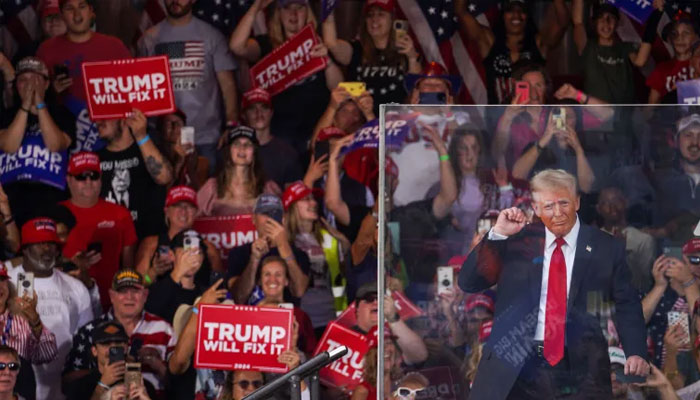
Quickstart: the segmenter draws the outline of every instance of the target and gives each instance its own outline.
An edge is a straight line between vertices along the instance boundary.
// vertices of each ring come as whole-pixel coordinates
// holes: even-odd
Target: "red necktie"
[[[561,246],[567,242],[562,238],[556,238],[556,247],[551,256],[548,280],[548,285],[546,305],[544,347],[543,351],[544,357],[552,366],[556,365],[564,356],[565,327],[567,300],[567,276],[565,259],[562,251]]]

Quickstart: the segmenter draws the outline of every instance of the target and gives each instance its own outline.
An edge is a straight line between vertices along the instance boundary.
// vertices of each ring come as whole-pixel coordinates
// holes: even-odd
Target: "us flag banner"
[[[0,49],[7,57],[11,59],[18,49],[22,46],[30,44],[34,41],[39,39],[40,35],[39,17],[37,12],[39,0],[0,0]]]
[[[204,78],[205,56],[204,42],[200,41],[178,41],[156,44],[155,51],[155,55],[165,55],[169,57],[171,75],[173,83],[173,87],[175,91],[186,90],[195,90]]]

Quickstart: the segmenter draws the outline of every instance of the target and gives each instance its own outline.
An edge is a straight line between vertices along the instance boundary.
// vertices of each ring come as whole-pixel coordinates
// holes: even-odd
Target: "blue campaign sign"
[[[67,151],[51,152],[46,148],[37,122],[26,130],[20,149],[14,153],[0,153],[0,183],[4,184],[22,181],[38,182],[64,190],[65,186],[68,156]]]
[[[681,82],[677,82],[677,90],[678,104],[696,105],[700,104],[700,78],[695,80],[690,80]]]
[[[379,120],[375,119],[368,122],[355,132],[353,142],[342,151],[342,155],[363,148],[378,148],[379,144]],[[396,150],[400,148],[408,134],[415,117],[413,116],[409,118],[394,117],[385,121],[386,133],[386,145],[388,149]]]
[[[105,146],[105,142],[99,138],[97,126],[90,118],[88,109],[85,102],[70,95],[64,102],[65,106],[69,109],[76,119],[76,142],[72,148],[72,153],[76,153],[82,151],[91,151],[96,152]]]
[[[336,7],[338,3],[339,0],[322,0],[321,9],[321,22],[325,21],[325,20],[333,11]]]
[[[653,0],[607,0],[609,3],[614,5],[631,18],[635,20],[640,24],[644,24],[653,11]]]

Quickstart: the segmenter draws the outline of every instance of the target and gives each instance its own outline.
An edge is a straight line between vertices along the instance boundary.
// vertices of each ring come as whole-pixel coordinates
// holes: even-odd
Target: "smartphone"
[[[528,82],[520,81],[516,81],[515,94],[516,98],[519,98],[519,104],[523,104],[528,102],[530,98],[530,87]]]
[[[180,140],[182,145],[186,145],[186,144],[194,146],[195,144],[195,132],[194,127],[190,126],[184,126],[180,128],[181,136]],[[193,149],[188,150],[188,154],[195,150]]]
[[[314,146],[314,160],[319,160],[322,156],[330,154],[329,153],[329,146],[330,144],[328,140],[323,140],[325,141],[319,142],[317,141]]]
[[[489,218],[482,218],[478,220],[478,225],[477,232],[480,234],[484,234],[488,232],[491,229],[492,225],[492,220]]]
[[[664,247],[663,250],[664,255],[669,256],[667,257],[672,257],[676,258],[680,260],[683,260],[682,248],[680,247],[670,246],[672,247]]]
[[[140,338],[135,338],[130,341],[132,342],[131,343],[129,349],[129,356],[133,358],[133,360],[139,360],[139,353],[141,349],[143,346],[143,340]]]
[[[677,324],[680,324],[683,332],[683,338],[682,345],[689,345],[690,343],[689,318],[687,313],[683,312],[673,311],[667,312],[668,322],[668,329]]]
[[[109,348],[109,364],[113,364],[117,362],[124,361],[125,359],[125,352],[124,347],[120,346],[114,346]]]
[[[170,252],[170,248],[168,246],[164,245],[160,245],[157,249],[157,254],[158,252],[159,257],[166,257],[168,256]]]
[[[694,230],[694,236],[700,236],[700,221],[699,221]]]
[[[353,97],[358,97],[362,95],[366,90],[366,84],[363,82],[340,82],[337,86],[344,88]]]
[[[437,268],[437,276],[438,294],[442,294],[453,288],[454,281],[453,268],[448,266],[442,266]]]
[[[621,368],[615,371],[616,380],[621,383],[642,383],[646,382],[646,377],[642,376],[634,375],[625,375],[624,373],[624,369]]]
[[[124,385],[128,388],[133,385],[140,386],[142,378],[141,373],[141,363],[136,362],[132,363],[126,363],[124,378]]]
[[[293,304],[291,303],[279,303],[278,307],[281,308],[293,310],[294,308]]]
[[[194,236],[189,236],[184,238],[183,243],[183,247],[185,250],[190,249],[198,250],[200,245],[200,240],[198,237]]]
[[[419,104],[430,105],[442,105],[446,104],[446,94],[443,92],[429,92],[425,93],[419,93]]]
[[[395,40],[397,40],[404,35],[408,34],[408,28],[409,26],[408,21],[399,19],[395,20],[394,19],[393,26],[395,36]]]
[[[69,77],[69,71],[68,67],[64,64],[58,64],[54,65],[54,78],[56,78],[62,75],[64,75],[64,79]]]
[[[18,276],[17,281],[18,297],[24,297],[26,294],[29,298],[33,298],[34,288],[34,273],[30,272],[26,272],[24,273],[19,273]]]
[[[560,130],[564,130],[565,129],[566,121],[566,112],[564,108],[562,107],[558,107],[560,108],[555,108],[552,112],[552,117],[555,122],[556,128]]]
[[[102,249],[102,243],[100,242],[94,242],[87,245],[87,252],[93,251],[96,253],[101,253]]]

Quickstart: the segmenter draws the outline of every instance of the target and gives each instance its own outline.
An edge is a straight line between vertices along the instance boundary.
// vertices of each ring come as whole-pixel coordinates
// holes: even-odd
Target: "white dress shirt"
[[[555,241],[556,237],[549,229],[545,228],[545,244],[541,287],[538,317],[534,340],[539,341],[544,341],[546,305],[548,286],[549,271],[552,254],[556,247]],[[566,243],[561,247],[565,260],[566,268],[567,302],[570,288],[576,250],[577,240],[580,228],[580,222],[577,216],[576,222],[568,234],[563,237]],[[488,240],[504,240],[508,237],[497,233],[492,230],[489,233]]]

